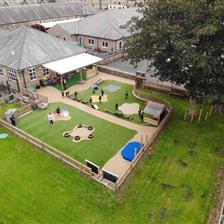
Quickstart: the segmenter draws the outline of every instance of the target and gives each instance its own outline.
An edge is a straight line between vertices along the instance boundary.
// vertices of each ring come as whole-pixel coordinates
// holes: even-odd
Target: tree
[[[191,112],[194,116],[196,107],[196,99],[209,99],[213,102],[218,102],[223,104],[224,88],[224,8],[224,0],[154,0],[152,1],[148,0],[145,6],[139,10],[141,16],[134,18],[124,26],[130,31],[131,35],[127,40],[125,46],[127,57],[132,64],[136,64],[140,61],[146,59],[148,60],[153,59],[152,65],[156,68],[155,76],[164,81],[169,81],[178,85],[183,84],[188,91],[190,96],[191,108]]]

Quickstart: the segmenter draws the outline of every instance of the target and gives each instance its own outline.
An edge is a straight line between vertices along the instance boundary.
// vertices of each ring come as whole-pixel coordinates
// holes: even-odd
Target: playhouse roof
[[[158,102],[149,101],[148,102],[144,110],[144,113],[147,114],[148,114],[156,118],[159,118],[161,114],[162,114],[165,109],[165,105],[164,104],[156,103]]]

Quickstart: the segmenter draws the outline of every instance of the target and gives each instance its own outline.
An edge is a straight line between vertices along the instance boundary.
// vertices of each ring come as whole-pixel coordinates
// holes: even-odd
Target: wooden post
[[[96,64],[95,67],[95,75],[98,75],[98,68]]]
[[[148,135],[146,135],[146,144],[148,141]]]
[[[192,113],[191,118],[191,124],[193,122],[194,116]]]
[[[186,121],[188,112],[188,108],[185,112],[184,117],[184,121]]]
[[[208,118],[209,112],[206,112],[205,119],[206,121]]]
[[[213,105],[211,105],[209,113],[209,119],[211,117],[213,110]]]
[[[82,83],[82,75],[83,69],[80,69],[80,83]]]
[[[202,109],[200,109],[198,120],[198,124],[200,122],[202,114]]]
[[[61,86],[63,88],[61,88],[63,92],[64,89],[63,76],[61,73]]]
[[[137,154],[137,148],[135,148],[134,151],[134,159],[136,158]],[[133,161],[134,161],[135,160],[133,160]]]
[[[0,117],[4,118],[2,117],[4,117],[2,106],[0,103]]]
[[[143,135],[141,135],[141,142],[143,145]]]

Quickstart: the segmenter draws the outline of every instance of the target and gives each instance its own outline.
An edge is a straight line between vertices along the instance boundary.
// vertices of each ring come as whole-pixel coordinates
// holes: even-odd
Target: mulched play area
[[[142,122],[138,114],[138,112],[139,108],[144,109],[146,103],[143,101],[133,96],[132,92],[134,87],[132,85],[112,80],[105,80],[100,84],[94,93],[92,87],[84,91],[78,93],[78,100],[85,102],[90,106],[89,100],[91,96],[92,100],[94,94],[98,100],[100,94],[103,89],[104,93],[104,97],[106,94],[106,100],[102,100],[102,104],[97,100],[96,104],[100,111],[106,112],[124,119],[127,119],[135,123],[139,124],[143,123]],[[115,109],[117,103],[118,105],[118,110]],[[122,114],[125,116],[120,116]],[[126,95],[127,93],[127,97],[126,99]]]
[[[46,143],[62,151],[77,160],[84,163],[85,159],[87,159],[95,163],[100,166],[104,165],[107,161],[119,151],[136,133],[135,131],[119,126],[98,118],[71,106],[61,103],[54,103],[49,105],[47,109],[43,111],[37,110],[30,113],[20,118],[18,123],[19,128]],[[76,134],[81,137],[88,137],[91,133],[94,137],[90,140],[74,142],[70,137],[64,137],[64,133],[73,130],[79,123],[83,126],[93,127],[93,130],[88,130],[92,133],[87,132],[88,136],[82,135],[82,133]],[[63,111],[68,111],[71,119],[67,120],[59,120],[54,122],[54,126],[50,125],[48,121],[47,114],[55,111],[59,107]]]

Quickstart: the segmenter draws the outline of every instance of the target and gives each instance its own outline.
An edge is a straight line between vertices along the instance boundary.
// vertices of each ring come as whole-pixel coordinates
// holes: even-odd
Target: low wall
[[[151,82],[147,80],[148,81],[144,81],[140,87],[150,89],[155,91],[164,92],[176,95],[186,96],[188,95],[186,90],[183,87],[175,85],[170,84],[166,84],[160,81],[159,81],[156,83]],[[100,71],[109,74],[128,79],[135,80],[136,76],[130,73],[118,70],[104,66],[100,65],[98,67],[99,72]]]
[[[108,64],[123,57],[123,53],[115,53],[113,54],[106,56],[108,57],[103,58],[103,61],[99,62],[100,65],[103,65]]]
[[[135,80],[135,76],[129,73],[114,69],[112,69],[108,67],[100,65],[98,65],[98,70],[105,73],[121,77],[126,78],[133,80]]]

